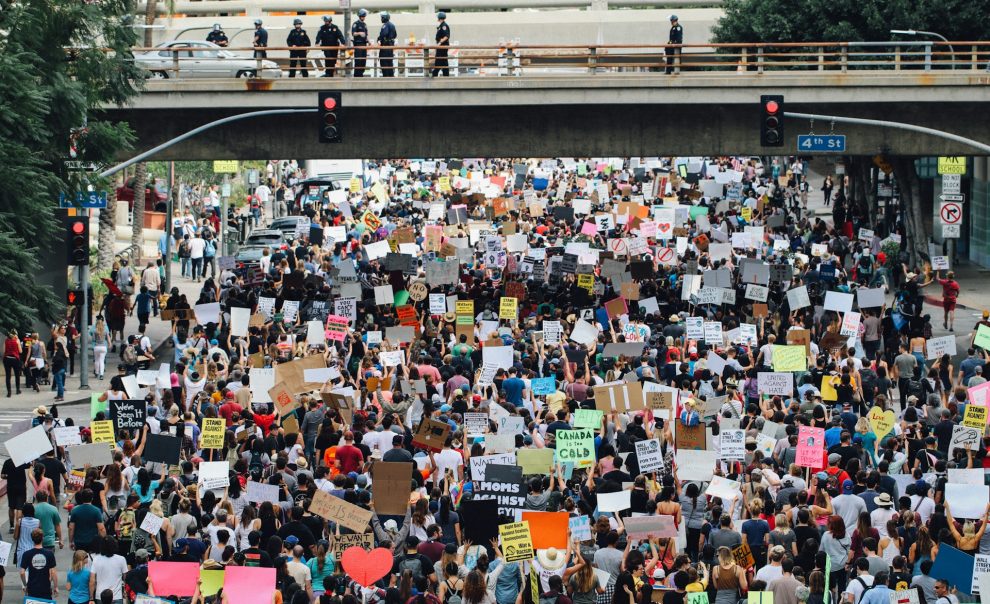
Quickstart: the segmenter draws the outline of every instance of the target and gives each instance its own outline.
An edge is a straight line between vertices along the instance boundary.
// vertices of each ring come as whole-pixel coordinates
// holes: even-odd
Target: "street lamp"
[[[953,47],[952,47],[947,38],[942,35],[935,32],[909,29],[907,30],[890,30],[890,33],[896,35],[913,36],[929,36],[937,38],[946,43],[949,49],[952,63],[951,69],[955,69],[956,65],[956,59]]]

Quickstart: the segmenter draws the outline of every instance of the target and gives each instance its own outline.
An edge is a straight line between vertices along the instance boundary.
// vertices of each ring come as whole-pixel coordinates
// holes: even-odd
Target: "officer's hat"
[[[676,14],[672,14],[668,17],[671,22],[679,20]]]
[[[303,23],[301,19],[300,18],[296,18],[293,22],[293,25],[300,25]]]
[[[364,17],[367,16],[368,12],[368,11],[364,9],[360,9],[358,12],[358,16],[360,17]]]
[[[261,19],[257,19],[254,21],[254,25],[257,26],[262,25],[262,21]]]
[[[382,23],[387,22],[390,20],[390,14],[386,11],[382,11],[380,15]]]
[[[328,16],[323,16],[323,18],[322,18],[324,22],[332,22],[332,17]]]
[[[440,12],[438,12],[437,17],[438,20],[445,20],[446,18],[446,13],[442,11]]]

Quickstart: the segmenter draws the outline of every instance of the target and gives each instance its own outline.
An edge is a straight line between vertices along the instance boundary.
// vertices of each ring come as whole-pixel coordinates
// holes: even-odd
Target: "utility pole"
[[[165,230],[166,241],[165,252],[165,258],[163,259],[165,276],[164,285],[164,290],[170,292],[171,290],[171,266],[174,204],[177,193],[175,186],[175,178],[174,161],[169,161],[169,192],[167,204]]]
[[[79,271],[79,280],[82,292],[82,304],[79,321],[80,329],[79,346],[80,360],[80,390],[89,390],[88,376],[89,364],[89,336],[88,332],[89,322],[89,293],[90,285],[89,264],[88,259],[86,263],[78,267]],[[89,220],[89,210],[80,208],[79,212]],[[109,211],[106,207],[100,211]],[[86,241],[87,248],[90,243]],[[90,232],[87,227],[86,232]]]

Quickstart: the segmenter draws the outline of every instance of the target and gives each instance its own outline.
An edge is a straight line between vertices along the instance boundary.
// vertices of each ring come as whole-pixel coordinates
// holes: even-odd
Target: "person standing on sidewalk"
[[[106,358],[108,350],[109,336],[109,332],[102,315],[97,315],[95,324],[90,327],[90,338],[93,347],[94,361],[94,374],[97,379],[102,380],[105,372]]]
[[[66,371],[69,355],[65,333],[65,326],[61,326],[57,329],[53,343],[53,347],[51,363],[54,387],[56,390],[55,402],[59,402],[64,400]]]
[[[152,307],[154,316],[158,317],[159,307],[159,296],[161,289],[161,278],[159,270],[154,262],[148,261],[146,268],[142,271],[141,280],[141,285],[146,288],[148,293],[152,298]]]
[[[195,281],[199,281],[202,275],[203,269],[203,260],[205,252],[205,241],[197,231],[189,242],[190,253],[190,257],[192,265],[190,278]]]
[[[8,398],[12,397],[11,382],[11,374],[14,373],[17,394],[21,394],[21,357],[23,353],[23,348],[19,339],[17,331],[12,329],[8,333],[4,345],[4,354],[3,361],[5,373],[7,396]]]

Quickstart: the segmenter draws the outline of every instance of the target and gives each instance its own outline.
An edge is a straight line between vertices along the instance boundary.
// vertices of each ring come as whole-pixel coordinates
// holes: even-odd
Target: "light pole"
[[[955,69],[956,65],[956,59],[953,47],[952,47],[947,38],[940,34],[935,32],[909,29],[910,30],[890,30],[890,33],[894,35],[912,36],[929,36],[937,38],[946,43],[949,49],[952,62],[951,69]]]

